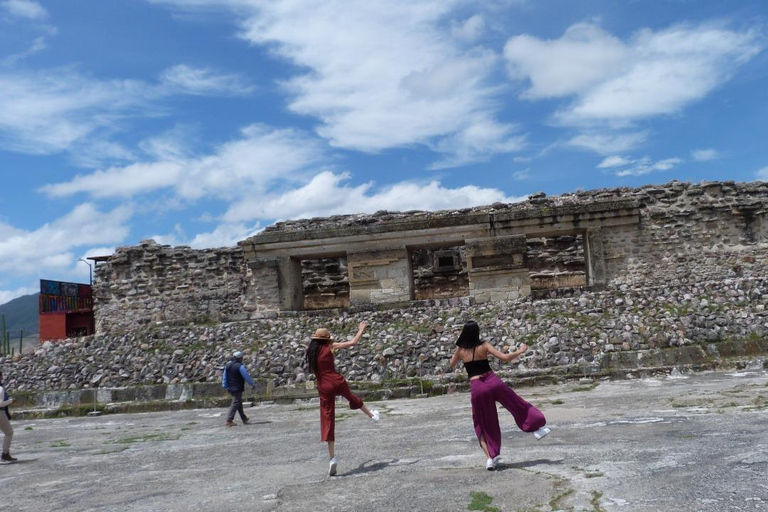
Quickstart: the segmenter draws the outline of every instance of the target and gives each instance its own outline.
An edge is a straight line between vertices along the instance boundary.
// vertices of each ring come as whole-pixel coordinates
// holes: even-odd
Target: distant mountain
[[[28,295],[14,299],[7,303],[0,305],[0,315],[4,315],[6,330],[10,335],[11,341],[18,345],[19,336],[22,330],[25,341],[37,340],[39,337],[39,293]]]

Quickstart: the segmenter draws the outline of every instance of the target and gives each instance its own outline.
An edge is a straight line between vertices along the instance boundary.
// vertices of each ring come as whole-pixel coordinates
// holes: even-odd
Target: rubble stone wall
[[[532,348],[517,362],[508,365],[491,363],[498,371],[552,371],[572,367],[586,375],[616,366],[623,367],[685,366],[691,363],[690,354],[698,354],[701,361],[735,357],[763,359],[768,351],[768,252],[763,248],[736,248],[718,253],[718,260],[727,263],[711,280],[690,272],[692,259],[672,263],[667,274],[677,276],[665,283],[642,287],[625,282],[601,291],[575,291],[573,297],[543,300],[526,299],[472,305],[467,298],[416,302],[407,307],[386,310],[355,308],[323,312],[288,313],[269,318],[206,325],[148,326],[130,332],[103,334],[56,343],[47,342],[35,352],[0,360],[5,384],[16,390],[48,390],[84,388],[97,384],[102,387],[220,381],[222,368],[234,350],[244,350],[251,375],[275,381],[275,385],[305,385],[314,378],[305,371],[305,350],[312,331],[325,325],[337,339],[349,339],[362,319],[372,324],[358,346],[336,353],[336,366],[350,381],[383,383],[414,377],[439,380],[461,378],[466,375],[461,367],[453,373],[448,365],[458,333],[466,320],[475,319],[481,326],[481,337],[506,350],[524,342]]]
[[[253,283],[253,273],[244,264],[241,250],[237,248],[194,250],[188,247],[173,247],[148,240],[137,246],[119,247],[109,261],[97,265],[94,289],[96,328],[97,332],[127,331],[144,328],[159,323],[165,324],[214,323],[248,318],[249,311],[256,310],[259,298],[259,287]]]

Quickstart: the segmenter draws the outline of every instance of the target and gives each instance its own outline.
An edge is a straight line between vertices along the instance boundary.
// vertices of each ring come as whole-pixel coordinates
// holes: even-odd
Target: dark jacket
[[[231,393],[244,391],[244,387],[246,382],[252,387],[254,383],[243,364],[234,359],[228,363],[223,372],[222,385]]]

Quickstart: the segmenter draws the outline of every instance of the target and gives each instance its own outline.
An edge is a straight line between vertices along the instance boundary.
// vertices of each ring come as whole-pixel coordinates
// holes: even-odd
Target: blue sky
[[[37,290],[40,278],[88,282],[88,268],[79,258],[113,253],[114,248],[152,238],[161,243],[200,248],[230,246],[280,219],[386,210],[447,209],[519,199],[540,190],[552,195],[582,189],[683,181],[768,179],[768,51],[768,7],[763,0],[722,2],[718,0],[501,0],[478,3],[465,0],[314,1],[204,0],[98,0],[58,1],[0,0],[0,303]]]

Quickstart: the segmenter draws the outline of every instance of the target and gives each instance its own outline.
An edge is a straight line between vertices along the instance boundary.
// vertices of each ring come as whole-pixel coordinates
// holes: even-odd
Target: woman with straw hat
[[[329,470],[329,475],[334,476],[337,471],[337,462],[334,451],[335,439],[335,398],[340,395],[347,399],[352,410],[360,409],[370,418],[375,421],[379,421],[379,411],[371,411],[364,405],[362,400],[351,392],[347,381],[335,369],[333,351],[348,348],[357,344],[368,324],[360,321],[358,331],[352,340],[344,342],[336,342],[332,339],[330,331],[325,328],[318,328],[313,335],[307,351],[307,359],[309,368],[315,375],[317,379],[317,387],[320,399],[321,433],[321,441],[328,443],[328,450],[330,459]]]

